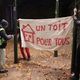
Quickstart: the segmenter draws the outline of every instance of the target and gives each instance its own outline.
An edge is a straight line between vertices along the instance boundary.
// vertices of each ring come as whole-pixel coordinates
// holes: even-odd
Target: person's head
[[[4,19],[2,19],[1,22],[1,24],[3,28],[7,28],[8,26],[8,21],[7,21]]]

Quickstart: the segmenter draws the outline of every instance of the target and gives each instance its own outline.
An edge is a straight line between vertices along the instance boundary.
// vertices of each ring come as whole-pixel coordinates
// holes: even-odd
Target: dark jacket
[[[11,36],[9,36],[6,34],[5,29],[2,27],[2,25],[0,25],[0,41],[2,41],[2,42],[0,42],[0,48],[5,48],[7,46],[7,40],[11,39]],[[3,41],[2,41],[3,40]]]
[[[75,21],[77,29],[77,43],[80,44],[80,18],[78,17]]]

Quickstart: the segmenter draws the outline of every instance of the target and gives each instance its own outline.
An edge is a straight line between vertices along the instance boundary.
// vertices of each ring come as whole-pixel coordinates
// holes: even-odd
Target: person
[[[17,21],[18,29],[18,39],[20,51],[23,58],[25,60],[29,61],[30,59],[30,52],[28,47],[24,48],[21,46],[21,39],[20,32],[19,21]],[[25,53],[26,51],[26,55]],[[27,54],[27,58],[26,56]]]
[[[79,79],[80,67],[80,9],[78,9],[77,14],[77,19],[74,21],[76,21],[77,33],[77,49],[76,60],[75,63],[76,61],[75,65],[76,63],[75,68],[75,76],[78,80]]]
[[[4,19],[2,19],[0,23],[0,73],[5,73],[9,71],[6,69],[5,68],[5,63],[6,59],[5,61],[6,55],[5,57],[6,54],[5,49],[7,45],[7,40],[11,39],[13,36],[11,35],[7,35],[7,34],[5,30],[8,26],[8,22]]]
[[[76,15],[73,16],[76,29],[76,39],[77,37],[76,42],[76,46],[75,59],[74,64],[75,62],[74,74],[72,78],[72,80],[79,80],[80,68],[80,10],[79,8],[76,14]]]

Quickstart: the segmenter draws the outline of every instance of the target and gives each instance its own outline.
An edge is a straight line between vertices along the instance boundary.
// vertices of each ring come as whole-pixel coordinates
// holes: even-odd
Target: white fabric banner
[[[69,46],[71,43],[71,38],[73,37],[68,34],[72,31],[73,27],[73,19],[70,15],[69,17],[58,18],[50,19],[19,19],[20,26],[20,30],[21,36],[22,47],[31,47],[41,50],[47,50],[51,51],[49,50],[54,50],[60,48],[64,46]]]

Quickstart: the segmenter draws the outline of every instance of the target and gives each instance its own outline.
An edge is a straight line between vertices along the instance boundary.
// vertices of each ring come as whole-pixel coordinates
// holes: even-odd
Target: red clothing
[[[20,43],[20,50],[22,55],[25,60],[26,58],[26,54],[25,56],[24,49],[27,55],[28,59],[30,59],[30,55],[29,48],[25,47],[27,48],[22,48],[21,45]]]

